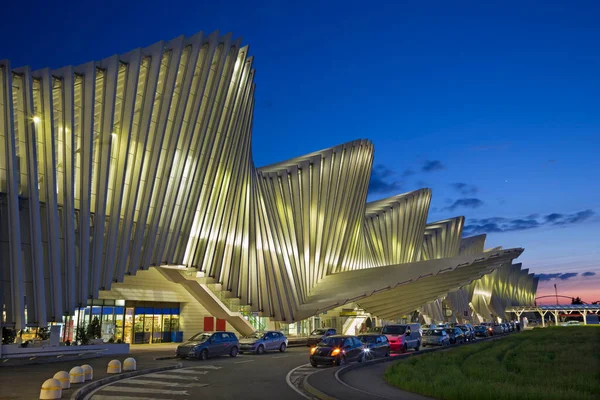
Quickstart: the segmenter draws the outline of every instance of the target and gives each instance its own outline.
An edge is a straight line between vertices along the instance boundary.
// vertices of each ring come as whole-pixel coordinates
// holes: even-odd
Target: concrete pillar
[[[540,311],[540,314],[542,318],[542,326],[545,327],[545,316],[546,312],[544,312]]]
[[[583,317],[583,321],[584,325],[587,325],[586,316],[587,312],[586,311],[582,311],[581,313]]]

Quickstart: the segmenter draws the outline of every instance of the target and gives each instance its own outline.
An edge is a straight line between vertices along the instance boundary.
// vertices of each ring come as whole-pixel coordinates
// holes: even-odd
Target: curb
[[[302,386],[306,391],[315,397],[320,400],[340,400],[336,398],[328,395],[326,393],[322,392],[313,386],[308,382],[308,376],[306,376],[303,381]]]
[[[83,400],[88,395],[100,387],[120,380],[157,372],[182,368],[184,364],[178,363],[178,364],[162,367],[146,369],[124,373],[103,378],[97,381],[87,384],[79,389],[71,395],[70,400]]]

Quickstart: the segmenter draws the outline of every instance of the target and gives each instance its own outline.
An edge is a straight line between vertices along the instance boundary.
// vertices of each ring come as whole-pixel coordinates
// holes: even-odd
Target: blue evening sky
[[[600,1],[407,1],[315,2],[241,1],[214,2],[190,1],[71,1],[42,2],[36,1],[3,3],[0,48],[0,58],[10,58],[13,66],[56,67],[99,59],[183,34],[217,30],[241,36],[255,58],[257,88],[254,126],[253,149],[256,165],[265,165],[359,138],[370,138],[376,146],[370,200],[428,186],[434,191],[429,221],[465,214],[469,233],[488,232],[488,246],[526,247],[521,260],[535,273],[578,273],[578,277],[548,280],[543,284],[579,280],[600,295],[600,183]]]

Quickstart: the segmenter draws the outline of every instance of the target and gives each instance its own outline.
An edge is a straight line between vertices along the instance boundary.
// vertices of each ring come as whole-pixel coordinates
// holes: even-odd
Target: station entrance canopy
[[[373,313],[390,318],[401,315],[511,263],[524,249],[483,251],[484,240],[462,238],[463,216],[426,225],[432,191],[422,189],[374,202],[366,203],[374,153],[371,141],[358,140],[261,168],[254,166],[251,148],[255,88],[253,62],[241,40],[217,32],[177,38],[95,62],[55,69],[12,68],[9,61],[0,61],[0,256],[2,263],[0,297],[7,313],[5,322],[22,328],[26,324],[41,326],[69,314],[135,273],[156,266],[167,280],[181,284],[199,301],[218,308],[222,298],[233,299],[253,312],[277,321],[292,322],[354,300]]]

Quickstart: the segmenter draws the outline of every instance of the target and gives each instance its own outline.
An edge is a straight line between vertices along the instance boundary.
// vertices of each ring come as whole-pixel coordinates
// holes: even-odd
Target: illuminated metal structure
[[[8,61],[0,61],[0,257],[2,269],[0,295],[6,311],[6,323],[22,326],[39,325],[60,320],[79,306],[131,281],[137,273],[155,267],[164,280],[181,286],[197,301],[218,316],[225,318],[241,333],[249,330],[248,322],[222,304],[227,297],[272,320],[293,322],[353,301],[384,319],[399,316],[513,262],[523,249],[459,252],[462,218],[425,226],[432,192],[424,189],[366,204],[374,147],[368,140],[358,140],[270,166],[255,168],[250,151],[254,97],[252,59],[239,39],[215,34],[187,36],[78,66],[33,71],[26,67],[13,69]]]

